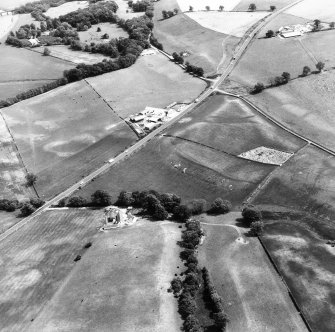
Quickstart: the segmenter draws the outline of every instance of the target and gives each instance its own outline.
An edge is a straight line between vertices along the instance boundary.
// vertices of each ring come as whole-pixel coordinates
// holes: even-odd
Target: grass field
[[[143,110],[146,106],[157,107],[165,107],[174,102],[188,103],[198,96],[206,87],[206,83],[185,73],[181,68],[170,61],[164,56],[158,53],[154,55],[140,57],[134,65],[129,68],[107,74],[97,77],[89,78],[88,81],[93,87],[111,106],[120,116],[124,118]]]
[[[276,127],[265,119],[257,114],[249,107],[238,99],[218,94],[211,97],[194,111],[189,115],[185,123],[181,121],[172,127],[168,132],[169,135],[182,138],[208,146],[219,151],[224,151],[233,155],[237,155],[255,148],[262,146],[286,152],[294,152],[303,146],[303,142],[292,135]]]
[[[37,186],[41,194],[48,197],[57,191],[66,187],[91,171],[102,165],[105,161],[119,153],[134,142],[137,138],[135,134],[108,106],[91,88],[84,80],[76,83],[55,89],[50,92],[19,103],[3,110],[4,116],[17,144],[25,164],[29,171],[37,174],[39,178]]]
[[[315,62],[305,50],[300,43],[298,39],[294,38],[288,39],[272,38],[270,39],[258,39],[253,42],[230,75],[230,79],[245,85],[252,87],[258,82],[265,84],[269,84],[270,79],[281,75],[284,71],[290,73],[292,78],[298,77],[302,72],[303,66],[309,66],[313,71],[315,68]]]
[[[15,198],[19,200],[30,197],[35,197],[35,193],[32,189],[28,189],[25,185],[26,179],[25,181],[26,172],[23,165],[12,138],[6,126],[6,124],[2,117],[0,117],[0,193],[1,191],[0,198],[12,199]]]
[[[249,7],[250,3],[254,3],[256,5],[257,9],[258,10],[262,11],[263,10],[270,10],[270,6],[272,5],[276,6],[277,10],[282,8],[296,1],[297,0],[254,0],[251,2],[248,0],[241,0],[234,8],[234,10],[241,11],[247,11]]]
[[[92,43],[90,42],[100,43],[104,41],[100,38],[106,33],[109,35],[109,39],[115,38],[119,38],[121,37],[126,38],[128,37],[128,33],[121,28],[116,25],[117,24],[105,23],[102,23],[94,25],[91,28],[86,31],[82,31],[78,32],[81,42]],[[97,31],[98,26],[101,30],[102,31],[98,32]]]
[[[69,277],[47,306],[43,310],[28,331],[115,331],[130,332],[134,331],[145,332],[175,332],[180,331],[181,322],[177,312],[176,303],[172,293],[168,293],[169,284],[175,273],[180,272],[177,268],[181,264],[179,260],[179,248],[176,243],[180,238],[180,231],[177,224],[167,223],[150,223],[144,221],[137,225],[122,229],[116,229],[98,236],[95,240],[92,247],[78,264]]]
[[[0,326],[1,331],[19,331],[26,330],[46,303],[51,299],[74,266],[73,260],[77,254],[83,254],[83,247],[92,237],[96,232],[96,227],[101,223],[102,211],[76,210],[64,210],[62,211],[47,211],[0,243],[1,260],[0,283],[1,294],[0,305],[0,313],[1,317]]]
[[[269,183],[254,200],[254,204],[278,205],[309,213],[329,220],[333,219],[335,215],[335,158],[313,147],[306,147],[293,157],[283,166],[275,171]]]
[[[238,43],[240,39],[236,37],[224,34],[204,28],[186,15],[179,14],[169,19],[162,20],[162,10],[169,10],[178,7],[176,1],[165,0],[161,0],[155,4],[154,29],[154,34],[163,45],[165,50],[169,53],[178,52],[186,52],[190,55],[185,57],[185,61],[204,68],[206,75],[215,75],[231,57],[234,49]]]
[[[228,199],[236,206],[242,203],[246,196],[255,189],[258,184],[267,174],[273,170],[274,166],[256,163],[222,153],[204,146],[179,139],[167,137],[159,137],[151,141],[141,150],[113,167],[106,173],[102,175],[74,195],[82,195],[88,197],[97,189],[103,189],[109,191],[115,200],[120,191],[125,190],[129,191],[154,189],[160,192],[171,192],[180,195],[184,200],[198,198],[206,199],[210,202],[219,196]]]
[[[335,283],[334,274],[335,274],[334,261],[335,249],[325,243],[326,241],[310,230],[302,225],[300,221],[281,221],[266,222],[265,233],[263,240],[280,270],[309,323],[314,332],[332,332],[335,324],[335,295],[334,291],[335,287]]]
[[[48,46],[48,48],[51,52],[51,56],[47,56],[57,60],[57,58],[66,61],[70,65],[75,66],[81,63],[89,64],[93,64],[101,62],[105,59],[109,59],[109,57],[101,54],[96,53],[92,53],[80,51],[75,51],[71,49],[66,45],[55,45],[53,46]],[[45,47],[36,47],[31,51],[36,52],[42,55]]]
[[[45,14],[46,15],[52,18],[57,18],[62,15],[65,15],[71,12],[88,7],[89,4],[88,1],[75,1],[71,2],[67,2],[61,5],[56,7],[52,7],[47,10]]]
[[[209,12],[191,12],[186,14],[187,16],[195,21],[205,28],[216,31],[223,34],[230,35],[241,38],[250,27],[270,13],[264,12],[225,12],[211,11]]]
[[[287,290],[267,257],[258,239],[246,236],[248,229],[239,226],[236,216],[241,214],[232,213],[225,216],[211,217],[205,216],[201,221],[211,225],[203,225],[206,234],[203,244],[199,250],[199,256],[200,266],[206,266],[210,272],[215,286],[219,294],[223,299],[224,308],[230,320],[227,327],[227,332],[244,331],[264,331],[281,332],[294,331],[299,332],[306,331],[304,324],[288,295]],[[242,237],[242,241],[237,241],[237,239]]]
[[[330,22],[335,20],[335,2],[331,0],[322,0],[318,1],[310,0],[305,0],[285,11],[289,14],[295,15],[301,17],[313,20],[314,19],[321,19],[319,20]]]
[[[335,117],[333,111],[335,103],[335,96],[334,98],[335,86],[334,82],[335,74],[332,70],[331,71],[316,75],[311,75],[308,77],[295,80],[286,85],[271,89],[266,90],[256,96],[247,96],[250,100],[262,109],[273,116],[278,120],[297,132],[330,148],[335,150],[335,135],[334,131],[335,121]]]

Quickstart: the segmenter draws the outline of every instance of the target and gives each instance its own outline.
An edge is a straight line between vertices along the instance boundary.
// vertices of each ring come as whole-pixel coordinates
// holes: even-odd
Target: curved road
[[[284,11],[298,3],[305,0],[299,0],[277,11],[273,12],[258,22],[257,26],[252,31],[248,32],[242,44],[238,48],[226,69],[220,77],[211,87],[206,90],[197,98],[197,102],[189,105],[188,107],[172,120],[164,124],[146,136],[127,150],[118,155],[113,161],[104,165],[84,178],[79,182],[73,185],[66,190],[45,203],[42,207],[37,210],[30,216],[22,220],[0,235],[0,242],[42,213],[51,206],[57,204],[60,200],[69,196],[77,190],[88,183],[101,174],[105,172],[118,162],[125,159],[131,154],[137,151],[152,139],[170,126],[177,122],[188,113],[192,111],[198,104],[203,101],[211,95],[214,89],[217,89],[219,86],[227,77],[230,74],[241,57],[258,32],[268,23]],[[166,56],[170,56],[164,52]]]

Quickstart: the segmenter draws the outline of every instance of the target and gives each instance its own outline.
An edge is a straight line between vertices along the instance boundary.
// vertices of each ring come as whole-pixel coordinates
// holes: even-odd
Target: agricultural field
[[[88,1],[74,1],[72,2],[67,2],[61,5],[56,7],[52,7],[47,10],[45,14],[46,15],[52,18],[57,18],[62,15],[65,15],[71,12],[75,11],[79,9],[83,9],[88,7],[89,3]]]
[[[102,41],[102,36],[107,33],[109,35],[109,39],[118,38],[122,38],[120,37],[126,38],[128,37],[128,33],[121,28],[116,25],[117,24],[105,23],[101,23],[99,24],[93,25],[91,28],[86,31],[82,31],[78,32],[80,40],[83,42],[88,43],[94,42],[96,43],[100,43],[104,41],[103,39]],[[97,31],[98,27],[102,30],[99,32]]]
[[[335,21],[335,2],[331,0],[322,0],[318,1],[310,0],[305,0],[287,10],[286,13],[297,16],[306,18],[312,20],[317,19],[328,22]]]
[[[199,105],[198,108],[187,116],[187,123],[184,118],[168,130],[167,134],[173,137],[177,137],[210,147],[210,148],[236,156],[253,149],[263,146],[285,152],[293,153],[303,146],[304,142],[274,125],[254,111],[241,100],[231,97],[218,94],[212,96],[206,101]]]
[[[258,163],[242,159],[204,146],[199,144],[172,137],[161,136],[150,141],[146,146],[123,161],[111,167],[107,173],[103,174],[79,191],[73,194],[88,197],[98,189],[106,190],[116,199],[120,191],[124,190],[131,191],[140,191],[152,189],[162,192],[176,193],[185,200],[197,198],[203,198],[210,202],[219,197],[230,200],[234,206],[239,206],[244,200],[275,167],[275,166]],[[181,120],[187,121],[187,117]]]
[[[293,331],[300,332],[307,331],[302,320],[294,306],[282,281],[271,264],[257,238],[247,236],[248,230],[239,222],[240,214],[231,213],[223,217],[205,216],[201,219],[206,236],[204,241],[199,250],[199,260],[200,266],[206,266],[211,274],[214,284],[219,294],[223,299],[224,308],[230,320],[227,327],[227,331],[265,331],[282,332]]]
[[[295,80],[290,82],[286,85],[271,89],[267,89],[260,94],[253,96],[251,95],[247,98],[266,112],[292,129],[301,134],[322,144],[331,149],[335,149],[335,132],[334,134],[335,118],[333,112],[335,101],[334,94],[335,90],[334,77],[335,74],[332,70],[321,74],[313,75]]]
[[[0,244],[1,259],[0,282],[1,297],[0,302],[0,313],[1,317],[0,326],[1,331],[20,331],[27,330],[42,308],[54,295],[75,265],[73,260],[78,254],[83,255],[84,251],[83,246],[90,241],[96,232],[96,227],[101,224],[102,211],[98,210],[94,211],[72,209],[74,210],[55,210],[47,211],[35,218],[28,224],[4,240]]]
[[[292,78],[298,77],[302,72],[303,66],[309,66],[313,71],[315,68],[315,62],[301,45],[298,39],[294,38],[288,39],[273,38],[269,39],[258,39],[253,42],[230,75],[230,79],[246,86],[252,87],[258,82],[265,84],[269,84],[270,79],[281,75],[284,71],[290,73]]]
[[[74,67],[74,65],[65,61],[51,57],[45,57],[38,53],[28,50],[4,45],[0,45],[1,64],[0,65],[0,84],[2,85],[7,83],[13,86],[13,90],[7,85],[0,94],[3,100],[10,97],[14,97],[21,92],[22,92],[23,85],[26,90],[42,85],[47,81],[53,80],[63,77],[63,70],[68,70]]]
[[[105,161],[119,153],[134,142],[137,138],[135,134],[108,106],[91,88],[84,80],[73,84],[58,88],[47,93],[24,101],[3,110],[3,113],[28,170],[38,175],[37,189],[45,197],[49,197],[57,190],[64,189],[91,171],[102,165]]]
[[[247,30],[257,22],[270,13],[266,12],[227,12],[211,11],[209,12],[191,12],[186,14],[187,16],[195,21],[205,28],[221,33],[234,36],[240,38],[244,35]]]
[[[161,0],[155,4],[154,31],[155,37],[163,44],[164,50],[171,54],[174,52],[185,52],[189,55],[183,59],[194,65],[199,66],[203,68],[207,76],[215,75],[222,69],[223,65],[230,61],[233,52],[240,39],[236,37],[224,34],[211,30],[205,28],[184,14],[179,14],[166,20],[162,20],[162,10],[166,10],[173,9],[175,4],[172,0],[171,4],[168,0]]]
[[[12,29],[15,25],[18,19],[18,15],[11,15],[7,16],[0,16],[0,40],[4,39],[8,36],[7,35]]]
[[[224,10],[228,11],[233,10],[240,1],[241,0],[228,0],[224,1],[218,0],[209,0],[205,2],[201,0],[177,0],[179,6],[182,12],[189,11],[189,7],[192,6],[194,11],[204,11],[206,10],[206,6],[209,6],[211,10],[219,10],[220,5],[224,5]]]
[[[252,203],[273,206],[280,206],[300,211],[306,212],[314,216],[318,216],[331,221],[335,215],[335,158],[316,148],[308,146],[290,159],[285,165],[278,169],[273,173],[270,181],[254,199]]]
[[[180,272],[176,266],[181,266],[177,242],[180,238],[180,231],[177,224],[162,222],[151,223],[147,221],[139,221],[138,224],[121,229],[115,229],[97,236],[92,246],[73,270],[69,277],[46,307],[42,311],[31,325],[29,331],[90,331],[97,330],[101,331],[144,332],[150,331],[161,332],[178,332],[182,324],[176,309],[176,301],[171,293],[167,292],[174,274]]]
[[[207,87],[205,82],[186,73],[183,70],[160,53],[152,55],[141,56],[133,66],[97,77],[86,79],[93,87],[109,104],[120,117],[125,118],[140,111],[144,110],[146,106],[164,108],[173,102],[184,103],[189,103],[195,98]]]
[[[19,215],[20,215],[20,211],[18,210],[14,212],[12,212],[0,211],[0,234],[4,232],[11,227],[17,223],[22,219]]]
[[[253,3],[257,6],[257,11],[268,11],[270,10],[270,6],[275,5],[277,10],[285,7],[296,1],[297,0],[253,0],[252,2],[249,0],[241,0],[234,8],[235,11],[247,11],[249,7],[250,4]]]
[[[12,138],[8,130],[5,122],[2,116],[0,118],[0,193],[1,191],[0,198],[13,199],[23,200],[23,199],[31,197],[35,197],[35,193],[32,189],[25,187],[26,179],[25,181],[26,171],[18,153],[15,143]]]
[[[334,294],[335,284],[334,274],[335,274],[334,264],[335,248],[327,244],[326,241],[329,237],[329,231],[323,230],[323,237],[309,229],[302,221],[287,221],[283,220],[277,221],[269,221],[266,222],[264,237],[262,237],[265,244],[278,267],[295,298],[302,310],[313,331],[320,332],[332,332],[335,324],[335,298]],[[320,233],[321,227],[318,225],[318,233]]]
[[[81,63],[89,64],[93,64],[101,62],[105,59],[110,59],[110,58],[101,54],[96,53],[92,53],[80,51],[75,51],[71,49],[66,45],[55,45],[47,47],[51,53],[49,57],[53,58],[57,58],[67,62],[70,65],[75,66]],[[31,50],[42,55],[45,47],[37,47]]]

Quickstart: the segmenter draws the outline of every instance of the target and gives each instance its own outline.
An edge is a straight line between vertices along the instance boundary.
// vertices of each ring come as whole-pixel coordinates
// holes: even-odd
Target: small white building
[[[36,38],[32,38],[28,40],[30,42],[31,46],[32,47],[39,46],[40,43],[38,39]]]
[[[139,122],[144,120],[145,118],[145,116],[141,114],[137,115],[130,117],[130,121],[135,122]]]

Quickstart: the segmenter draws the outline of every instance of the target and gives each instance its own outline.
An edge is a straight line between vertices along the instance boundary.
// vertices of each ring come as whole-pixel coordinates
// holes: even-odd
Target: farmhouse
[[[301,36],[305,33],[309,32],[313,30],[313,24],[311,23],[307,23],[303,25],[301,24],[293,25],[282,27],[279,30],[280,35],[285,38],[289,38],[294,37]]]
[[[121,227],[123,226],[132,224],[136,222],[137,218],[131,214],[132,207],[128,207],[127,209],[122,209],[115,206],[109,206],[104,209],[104,223],[103,230],[106,230],[115,227]]]

